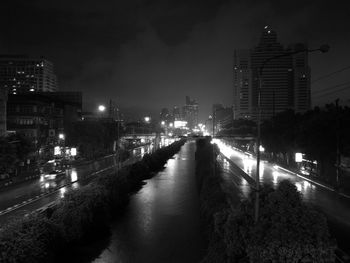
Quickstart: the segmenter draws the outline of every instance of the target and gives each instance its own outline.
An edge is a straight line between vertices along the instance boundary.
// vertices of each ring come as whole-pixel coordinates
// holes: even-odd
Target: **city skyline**
[[[35,1],[31,3],[17,0],[14,7],[12,3],[7,3],[2,10],[1,18],[3,23],[10,23],[12,27],[6,27],[0,46],[1,53],[15,54],[24,53],[35,56],[44,55],[55,64],[62,90],[74,91],[79,90],[85,94],[85,104],[90,108],[112,98],[129,112],[141,112],[145,110],[156,112],[164,105],[179,104],[185,95],[196,97],[201,107],[200,119],[203,120],[210,112],[213,101],[232,106],[232,58],[234,49],[252,46],[256,43],[264,26],[268,24],[277,31],[281,43],[307,42],[310,48],[316,48],[325,43],[329,44],[331,48],[328,54],[311,54],[310,59],[312,74],[311,88],[313,104],[329,102],[337,97],[345,98],[349,97],[343,84],[340,88],[335,86],[346,83],[346,70],[327,78],[316,81],[321,77],[348,66],[347,58],[349,42],[347,15],[349,8],[345,3],[331,6],[324,3],[298,1],[284,4],[274,1],[259,3],[255,1],[239,2],[222,1],[197,3],[193,1],[182,2],[166,1],[161,4],[157,2],[103,3],[97,6],[90,1],[70,3],[63,1],[48,5],[42,1]],[[329,88],[340,91],[330,95],[326,94]]]

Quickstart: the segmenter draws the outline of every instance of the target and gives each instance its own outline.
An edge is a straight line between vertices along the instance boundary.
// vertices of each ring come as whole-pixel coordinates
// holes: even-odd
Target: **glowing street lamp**
[[[65,135],[62,133],[61,132],[58,136],[58,137],[60,140],[64,140],[65,139]]]
[[[103,105],[99,105],[98,108],[99,112],[104,112],[106,109],[107,108]]]
[[[163,127],[165,125],[165,121],[162,121],[161,124]]]
[[[147,123],[151,122],[150,121],[150,117],[146,116],[145,118],[144,116],[144,121]]]

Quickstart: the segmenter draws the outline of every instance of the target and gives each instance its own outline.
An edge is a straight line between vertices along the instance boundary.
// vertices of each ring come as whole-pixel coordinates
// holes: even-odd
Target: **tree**
[[[248,201],[243,202],[238,209],[222,214],[217,218],[217,230],[224,239],[227,247],[227,253],[233,263],[248,257],[250,262],[334,262],[335,241],[330,238],[327,223],[325,217],[315,210],[302,202],[300,194],[292,183],[286,180],[280,183],[276,190],[266,186],[262,188],[261,199],[260,215],[258,223],[254,224],[253,216],[255,195],[253,193]]]
[[[34,144],[27,138],[20,134],[14,134],[7,137],[0,137],[0,173],[12,173],[16,168],[20,162],[24,162],[28,159],[34,154],[35,150]]]
[[[15,168],[17,161],[17,159],[15,145],[8,142],[7,138],[1,136],[0,141],[0,174],[9,173],[11,173]]]
[[[96,121],[81,121],[73,124],[71,129],[67,130],[66,142],[68,145],[72,145],[77,146],[81,155],[82,156],[89,159],[104,155],[104,154],[111,153],[113,149],[113,141],[117,139],[117,125],[115,122],[111,123],[104,123]]]

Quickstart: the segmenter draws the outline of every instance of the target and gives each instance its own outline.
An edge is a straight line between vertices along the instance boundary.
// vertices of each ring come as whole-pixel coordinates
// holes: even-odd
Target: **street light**
[[[61,132],[58,136],[58,137],[60,140],[64,140],[65,139],[65,135],[62,133]]]
[[[98,109],[100,112],[104,112],[106,109],[107,108],[103,105],[99,105],[98,108]]]
[[[261,134],[261,98],[262,80],[262,76],[263,70],[267,63],[275,59],[283,57],[291,56],[296,54],[305,52],[308,53],[319,51],[322,53],[328,52],[330,47],[326,43],[325,44],[316,49],[305,49],[305,48],[294,51],[289,52],[279,55],[273,56],[264,60],[259,68],[258,73],[258,101],[257,132],[257,142],[256,140],[257,145],[256,150],[257,148],[257,154],[256,177],[256,186],[255,213],[254,218],[256,223],[258,221],[259,213],[259,205],[260,171],[260,156]]]
[[[151,122],[150,121],[150,117],[146,116],[145,118],[144,116],[144,121],[147,123]]]

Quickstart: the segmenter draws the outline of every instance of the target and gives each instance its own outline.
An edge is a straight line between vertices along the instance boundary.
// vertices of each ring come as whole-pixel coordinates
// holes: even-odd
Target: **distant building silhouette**
[[[7,128],[6,121],[6,115],[7,109],[6,111],[7,101],[7,90],[2,88],[0,88],[0,137],[6,135]]]
[[[195,128],[198,124],[198,104],[196,100],[190,100],[192,99],[188,96],[186,96],[186,103],[184,107],[183,105],[182,111],[184,120],[187,121],[188,127],[191,129]]]
[[[17,94],[23,92],[54,92],[58,90],[57,78],[54,72],[54,64],[43,57],[30,57],[23,55],[0,55],[0,89],[6,88],[10,94]]]
[[[213,104],[213,109],[212,118],[214,126],[214,129],[212,126],[212,133],[213,131],[216,136],[217,134],[217,133],[221,131],[227,126],[232,125],[233,119],[233,112],[231,107],[225,107],[221,104]]]
[[[261,78],[262,82],[261,93],[261,105],[262,119],[267,119],[272,117],[277,113],[291,108],[297,112],[303,112],[308,110],[311,105],[310,90],[310,68],[308,64],[308,54],[305,52],[291,56],[287,56],[270,60],[264,67]],[[235,50],[233,58],[233,106],[235,119],[243,118],[250,119],[256,119],[257,115],[258,95],[259,79],[258,72],[264,61],[269,58],[290,52],[306,48],[305,44],[298,44],[292,45],[285,49],[281,44],[277,42],[277,33],[265,26],[258,45],[252,49],[240,50]]]
[[[180,108],[178,106],[174,106],[173,111],[173,117],[175,121],[180,120],[182,120],[181,115]]]
[[[172,116],[169,111],[168,108],[162,108],[160,114],[160,119],[161,123],[163,120],[166,124],[167,123],[173,122],[173,120]]]

